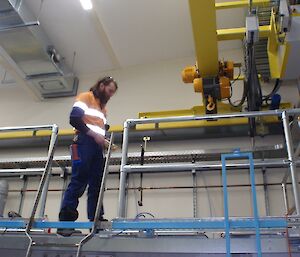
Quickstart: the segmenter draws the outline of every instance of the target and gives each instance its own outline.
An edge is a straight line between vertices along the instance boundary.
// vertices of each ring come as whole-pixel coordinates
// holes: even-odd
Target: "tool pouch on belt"
[[[72,144],[71,144],[70,148],[72,163],[75,165],[77,165],[81,163],[81,161],[78,149],[78,144],[74,143]]]

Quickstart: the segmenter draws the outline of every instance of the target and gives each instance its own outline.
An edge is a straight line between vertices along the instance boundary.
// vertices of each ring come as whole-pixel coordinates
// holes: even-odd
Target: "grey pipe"
[[[50,181],[52,166],[53,157],[54,153],[55,146],[57,141],[58,132],[58,128],[55,124],[52,129],[51,139],[50,140],[48,154],[48,160],[45,167],[45,171],[47,172],[44,186],[42,190],[41,199],[41,203],[39,213],[39,217],[42,218],[44,217],[46,202],[49,185]]]
[[[174,117],[156,118],[134,119],[128,119],[127,122],[128,123],[132,126],[136,124],[162,123],[165,122],[176,122],[181,121],[179,122],[189,121],[210,120],[220,119],[233,118],[247,118],[251,117],[272,116],[281,116],[284,111],[287,114],[300,114],[300,108],[297,108],[293,109],[280,110],[262,111],[244,112],[236,113],[222,114],[218,114],[206,116],[180,116]]]
[[[0,180],[0,217],[3,217],[4,213],[4,211],[7,199],[9,186],[8,187],[8,182],[5,180]]]
[[[285,210],[285,214],[287,215],[289,210],[288,198],[287,196],[286,183],[282,183],[281,185],[282,187],[283,197]]]
[[[297,178],[296,164],[294,160],[294,152],[292,138],[290,129],[289,124],[289,117],[285,111],[282,114],[282,118],[284,130],[286,144],[289,162],[289,166],[291,174],[292,182],[293,193],[295,202],[296,212],[297,215],[300,215],[300,210],[299,195],[298,176]]]
[[[297,160],[298,156],[299,158],[300,152],[300,143],[298,143],[298,145],[295,151],[294,156],[294,160]],[[282,180],[282,183],[286,183],[290,175],[290,172],[288,171],[287,170]]]
[[[127,163],[128,155],[128,142],[129,126],[128,122],[125,122],[124,125],[123,137],[122,152],[121,162],[120,173],[120,183],[119,187],[120,189],[119,193],[118,210],[118,217],[121,218],[125,218],[126,216],[125,212],[126,202],[126,180],[127,174],[124,169],[124,168]]]
[[[11,127],[0,127],[0,132],[17,131],[24,131],[28,130],[32,131],[43,130],[52,130],[52,129],[54,125],[41,125],[39,126],[27,126]]]
[[[0,176],[7,176],[16,174],[15,175],[15,176],[26,175],[40,175],[44,170],[44,168],[28,168],[26,169],[0,169]]]
[[[196,171],[209,170],[222,170],[222,163],[213,164],[215,163],[208,163],[204,164],[200,162],[196,163],[171,163],[160,165],[162,164],[155,164],[133,165],[124,165],[123,169],[126,173],[155,172],[184,172],[195,169]],[[289,162],[284,160],[270,160],[264,161],[254,162],[254,167],[256,168],[269,167],[267,168],[285,167],[289,167]],[[228,163],[225,168],[232,169],[245,169],[249,168],[249,163]],[[300,160],[294,163],[300,166]]]

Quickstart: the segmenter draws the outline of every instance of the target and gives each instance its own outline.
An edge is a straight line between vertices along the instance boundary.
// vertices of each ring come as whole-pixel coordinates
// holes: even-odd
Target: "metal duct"
[[[4,210],[5,208],[5,206],[7,199],[9,186],[8,188],[8,182],[5,180],[0,180],[0,217],[3,217]]]
[[[71,96],[77,94],[78,80],[65,64],[53,45],[43,32],[39,24],[26,5],[26,1],[14,0],[0,0],[0,45],[4,51],[4,57],[17,68],[18,73],[27,80],[28,84],[32,90],[43,98],[48,98],[66,96]]]

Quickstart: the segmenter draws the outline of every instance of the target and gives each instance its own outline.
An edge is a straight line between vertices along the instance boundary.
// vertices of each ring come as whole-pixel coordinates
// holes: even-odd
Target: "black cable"
[[[240,107],[245,103],[247,96],[248,92],[248,88],[247,83],[248,82],[244,81],[243,92],[243,94],[242,98],[237,105],[231,101],[232,94],[230,98],[228,98],[228,100],[231,106],[235,107],[236,108]]]
[[[126,231],[127,230],[123,230],[118,233],[111,236],[114,237],[115,237],[120,235]]]
[[[251,42],[248,46],[249,54],[248,52],[249,60],[249,77],[247,80],[249,84],[249,93],[248,98],[250,104],[249,105],[249,111],[257,111],[259,110],[261,106],[263,101],[262,98],[262,94],[261,87],[257,72],[255,58],[255,49],[253,39],[253,32],[252,34]]]
[[[263,96],[263,102],[264,100],[267,104],[267,101],[275,95],[278,91],[281,85],[281,81],[280,79],[276,79],[276,82],[275,82],[273,90],[267,95],[265,96]]]
[[[231,84],[231,86],[240,78],[241,72],[241,65],[239,68],[239,73],[236,79],[235,78]]]
[[[1,234],[2,235],[6,233],[7,231],[7,226]]]
[[[144,215],[148,215],[152,217],[153,218],[154,218],[156,217],[152,214],[148,212],[142,212],[138,214],[137,214],[135,218],[135,219],[139,219],[142,215],[145,219],[146,216]]]
[[[231,84],[230,82],[230,97],[229,98],[233,97],[232,96],[233,89],[232,86],[239,78],[241,74],[241,67],[239,67],[239,73],[236,79],[235,78]]]

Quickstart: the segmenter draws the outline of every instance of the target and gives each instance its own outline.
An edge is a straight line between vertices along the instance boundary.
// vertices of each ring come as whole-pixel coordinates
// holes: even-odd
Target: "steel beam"
[[[215,0],[207,0],[203,1],[195,0],[189,0],[191,18],[196,52],[197,62],[198,68],[202,77],[208,77],[217,75],[219,70],[218,57],[218,49],[216,29],[216,21]]]

